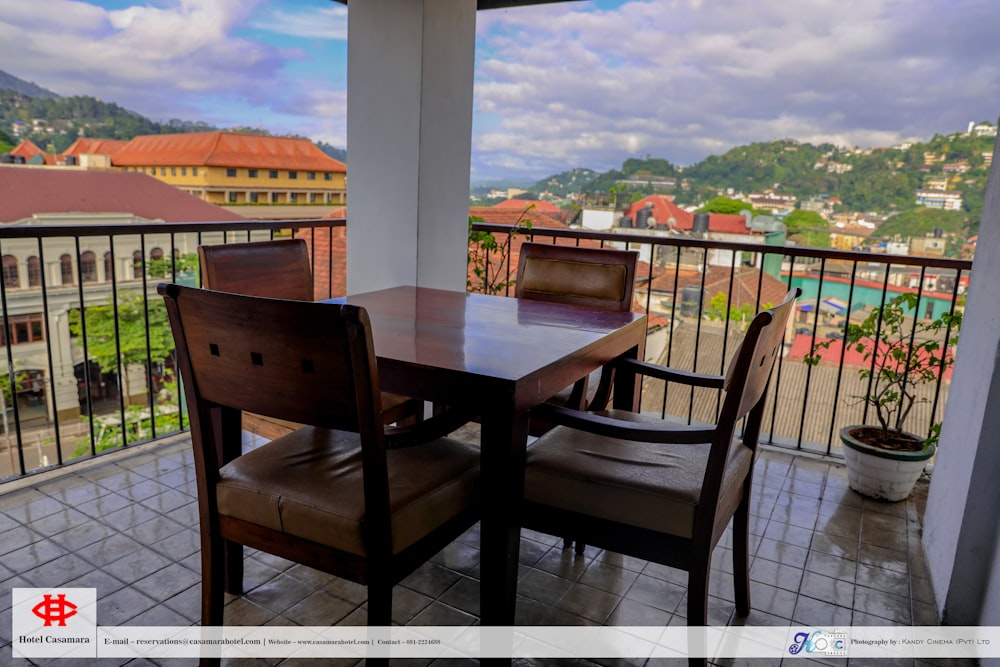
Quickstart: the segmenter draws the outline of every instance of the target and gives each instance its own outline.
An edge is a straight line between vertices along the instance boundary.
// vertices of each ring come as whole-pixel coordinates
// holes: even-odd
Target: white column
[[[1000,521],[1000,483],[996,482],[1000,465],[1000,280],[1000,172],[995,165],[989,178],[971,282],[937,458],[931,482],[924,523],[923,543],[942,621],[950,625],[1000,625]],[[994,149],[994,165],[998,164],[1000,140]]]
[[[349,4],[347,149],[349,154],[347,250],[347,291],[354,293],[405,284],[465,291],[476,0],[366,0]]]

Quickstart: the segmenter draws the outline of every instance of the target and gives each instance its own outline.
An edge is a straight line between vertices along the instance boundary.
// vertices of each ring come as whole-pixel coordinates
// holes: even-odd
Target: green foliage
[[[915,321],[913,315],[919,306],[917,293],[900,294],[869,314],[860,324],[849,324],[843,344],[862,354],[866,364],[858,369],[859,378],[870,380],[870,389],[866,394],[852,397],[873,407],[885,441],[889,441],[890,432],[903,432],[907,418],[915,404],[928,401],[917,397],[913,390],[918,385],[937,382],[938,378],[954,361],[952,351],[957,343],[963,313],[945,314],[932,321]],[[828,349],[833,340],[827,339],[816,344],[811,354],[804,359],[807,364],[814,365],[820,361],[819,349]],[[931,427],[932,436],[940,431],[939,424]]]
[[[154,434],[153,427],[155,419],[155,434],[158,436],[179,431],[188,426],[188,415],[184,413],[183,422],[175,406],[165,405],[157,405],[154,409],[154,416],[151,420],[148,407],[132,405],[125,408],[125,441],[123,439],[120,413],[117,418],[106,416],[99,418],[95,436],[95,448],[97,452],[120,446],[126,443],[131,444],[152,439]],[[91,446],[89,436],[78,438],[72,457],[76,458],[90,454]],[[89,432],[89,417],[80,417],[87,422],[87,429]]]
[[[757,311],[752,304],[747,303],[740,306],[729,307],[727,295],[721,291],[712,297],[705,309],[705,315],[711,320],[724,321],[728,315],[730,322],[746,322],[753,318]],[[773,307],[774,304],[766,303],[761,305],[761,309],[764,310]]]
[[[158,299],[146,301],[141,294],[125,293],[120,294],[117,310],[112,303],[85,308],[87,353],[103,370],[116,371],[121,367],[123,380],[128,380],[124,369],[130,365],[147,365],[148,361],[158,362],[167,358],[174,350],[174,342],[167,322],[166,311],[162,301]],[[70,311],[69,318],[70,331],[80,341],[83,335],[83,323],[78,309]],[[128,387],[124,386],[125,395],[129,395]]]
[[[718,196],[711,199],[697,210],[712,213],[734,215],[739,215],[744,211],[748,210],[755,214],[752,205],[747,202],[740,200],[722,196]]]
[[[9,372],[4,372],[0,377],[0,389],[3,393],[3,398],[6,406],[12,405],[13,397],[11,387],[11,378]],[[14,375],[14,380],[16,388],[19,392],[24,389],[28,380],[28,374],[23,371],[19,371],[15,370]]]
[[[146,269],[148,277],[159,279],[168,279],[187,284],[197,285],[200,266],[198,257],[196,253],[189,253],[177,256],[172,260],[168,257],[146,260]]]
[[[829,226],[826,220],[814,211],[798,209],[781,218],[787,229],[789,238],[803,245],[819,248],[830,248],[830,234],[826,231]]]
[[[507,272],[508,261],[514,237],[519,233],[530,230],[533,224],[524,216],[536,206],[531,203],[520,215],[516,223],[502,241],[498,241],[493,233],[473,229],[473,222],[482,222],[482,218],[469,216],[469,247],[467,257],[467,265],[477,279],[467,278],[467,291],[488,294],[497,294],[513,285],[515,280],[510,278]]]

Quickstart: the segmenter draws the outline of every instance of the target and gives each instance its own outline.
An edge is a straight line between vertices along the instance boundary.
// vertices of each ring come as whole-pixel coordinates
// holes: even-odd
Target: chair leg
[[[710,555],[692,564],[688,578],[688,585],[687,626],[707,626],[707,612],[708,584],[711,565]],[[698,655],[704,656],[707,649],[705,642],[704,634],[689,638],[689,651]],[[708,663],[707,657],[701,657],[689,656],[689,667],[705,667]]]
[[[221,549],[224,566],[224,591],[233,595],[242,595],[243,591],[243,545],[223,539],[221,545]]]
[[[380,584],[370,582],[368,586],[368,625],[373,626],[391,626],[392,601],[392,585]]]
[[[576,555],[583,555],[585,552],[586,544],[579,540],[575,540],[575,547],[574,551]],[[564,537],[563,540],[563,549],[568,549],[574,545],[574,538]]]
[[[746,496],[736,511],[733,518],[733,562],[735,601],[736,611],[740,616],[747,616],[750,612],[751,607],[750,598],[749,561],[748,557],[749,539],[749,504]]]
[[[215,535],[202,538],[202,555],[201,559],[202,575],[202,597],[201,604],[202,615],[201,625],[207,627],[217,627],[223,625],[225,565],[223,540]],[[204,657],[199,660],[199,667],[218,667],[221,663],[221,659]]]

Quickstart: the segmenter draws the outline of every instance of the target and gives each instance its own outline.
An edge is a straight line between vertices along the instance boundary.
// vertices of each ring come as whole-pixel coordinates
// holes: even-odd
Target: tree
[[[753,212],[752,205],[744,201],[722,196],[718,196],[710,200],[698,210],[704,212],[721,214],[738,215],[742,213],[742,211],[749,210]]]
[[[798,209],[785,216],[782,220],[786,227],[790,238],[810,247],[823,248],[830,248],[830,237],[828,231],[828,223],[824,218],[814,211]]]
[[[174,341],[168,325],[165,308],[161,300],[146,301],[140,293],[120,293],[117,309],[111,303],[86,307],[86,352],[104,370],[115,370],[119,372],[124,396],[129,396],[127,367],[133,365],[148,366],[149,361],[158,362],[167,358],[174,351]],[[79,338],[84,334],[79,310],[72,310],[70,314],[69,324],[71,333]]]

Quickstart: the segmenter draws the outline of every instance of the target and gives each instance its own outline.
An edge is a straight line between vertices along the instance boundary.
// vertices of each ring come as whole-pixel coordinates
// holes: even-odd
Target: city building
[[[54,418],[73,419],[87,403],[80,389],[86,366],[82,351],[70,329],[70,312],[79,310],[81,298],[90,306],[110,303],[116,284],[120,301],[128,293],[141,293],[146,263],[166,258],[163,248],[177,247],[182,254],[195,254],[199,240],[196,234],[148,236],[143,247],[139,236],[115,236],[114,247],[107,236],[80,236],[78,249],[73,237],[51,237],[40,243],[33,239],[5,239],[2,250],[2,278],[10,329],[11,356],[15,369],[33,379],[17,395],[23,423],[46,423]],[[0,225],[45,226],[141,225],[151,222],[189,222],[238,221],[244,218],[197,199],[144,174],[74,168],[0,165]],[[129,386],[125,402],[142,401],[148,386],[142,366],[127,368],[128,377],[118,382],[117,369],[91,369],[91,402],[118,397],[118,386]],[[50,358],[56,396],[47,390]],[[7,374],[8,356],[0,356],[0,373]],[[145,281],[150,294],[155,294],[155,280]]]
[[[344,205],[346,201],[346,164],[327,155],[308,139],[214,131],[198,133],[137,136],[111,155],[111,165],[124,170],[147,174],[211,203],[219,205],[268,204],[311,204]]]
[[[945,191],[924,189],[915,191],[916,201],[917,205],[931,208],[956,211],[961,210],[962,204],[962,194],[958,191]]]

